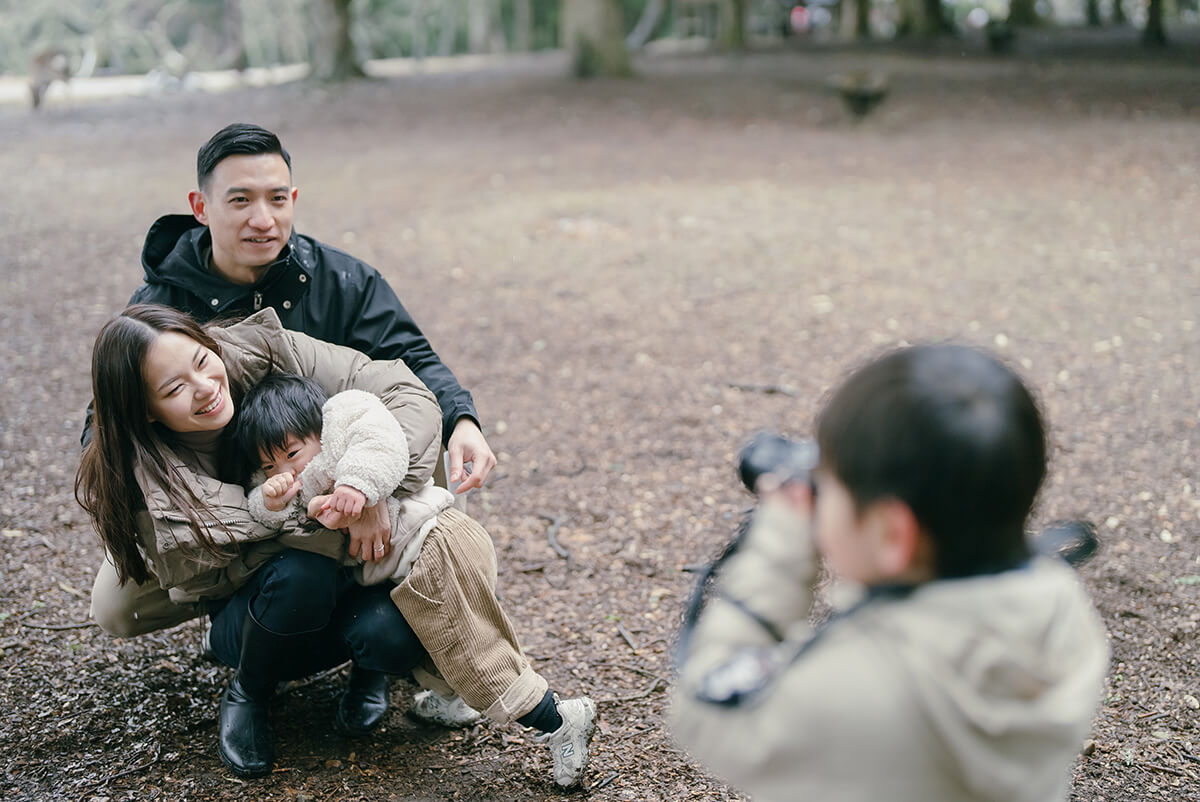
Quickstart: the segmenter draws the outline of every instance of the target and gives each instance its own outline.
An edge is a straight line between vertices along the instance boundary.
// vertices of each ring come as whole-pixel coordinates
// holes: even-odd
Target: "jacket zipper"
[[[176,523],[192,523],[189,519],[184,516],[177,513],[166,512],[161,514],[162,519]],[[220,524],[226,526],[231,526],[243,522],[235,519],[214,519]]]
[[[253,310],[258,311],[262,308],[263,296],[261,292],[253,292]]]

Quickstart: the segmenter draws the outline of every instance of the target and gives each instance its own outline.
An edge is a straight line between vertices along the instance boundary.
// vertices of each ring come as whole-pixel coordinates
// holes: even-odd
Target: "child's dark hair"
[[[288,438],[320,437],[322,428],[322,408],[327,399],[324,389],[311,379],[290,373],[276,372],[268,375],[245,393],[234,427],[233,436],[237,448],[250,465],[257,467],[260,462],[260,450],[285,448]]]
[[[887,354],[853,373],[835,392],[816,420],[822,466],[846,485],[860,513],[878,499],[895,498],[905,502],[933,541],[937,576],[944,578],[967,576],[1013,567],[1031,555],[1025,532],[1026,521],[1046,471],[1046,435],[1037,403],[1016,374],[995,358],[979,350],[960,345],[938,344],[903,348]]]

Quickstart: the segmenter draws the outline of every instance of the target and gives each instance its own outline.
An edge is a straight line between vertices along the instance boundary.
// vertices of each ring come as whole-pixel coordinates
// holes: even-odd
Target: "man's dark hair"
[[[256,125],[244,123],[233,123],[215,133],[200,149],[197,156],[197,176],[198,188],[202,191],[206,191],[212,174],[218,164],[228,156],[243,155],[280,154],[291,173],[291,162],[289,154],[275,134]]]
[[[966,346],[941,344],[903,348],[889,353],[856,371],[838,388],[817,419],[817,435],[822,466],[847,486],[859,514],[878,499],[895,498],[905,502],[933,541],[937,576],[947,578],[974,575],[1009,568],[1030,556],[1024,528],[1046,470],[1046,437],[1041,415],[1033,397],[1015,373],[992,356]]]
[[[278,372],[268,375],[245,393],[234,426],[233,436],[236,448],[255,469],[260,463],[260,450],[284,449],[289,437],[304,438],[309,436],[320,437],[322,429],[322,409],[327,397],[321,386],[311,379],[290,373]]]

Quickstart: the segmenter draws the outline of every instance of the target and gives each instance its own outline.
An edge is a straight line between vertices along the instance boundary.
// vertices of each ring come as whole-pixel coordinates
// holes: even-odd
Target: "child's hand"
[[[758,481],[755,489],[760,502],[765,502],[769,500],[775,503],[782,503],[792,508],[795,512],[811,517],[814,504],[812,486],[807,482],[786,482],[781,484],[776,476],[768,473],[761,476]]]
[[[284,510],[288,503],[298,494],[302,487],[300,482],[292,472],[284,472],[268,479],[262,486],[264,506],[270,511],[277,512]]]
[[[329,508],[328,504],[332,497],[331,493],[316,496],[310,500],[307,509],[308,517],[317,521],[327,529],[336,530],[347,528],[352,521],[349,517]]]
[[[366,504],[366,497],[362,492],[348,485],[338,485],[323,506],[327,509],[333,510],[353,519],[357,519]]]

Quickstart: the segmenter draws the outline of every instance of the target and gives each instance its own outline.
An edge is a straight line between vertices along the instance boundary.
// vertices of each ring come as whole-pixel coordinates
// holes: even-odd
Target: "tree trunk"
[[[860,39],[868,39],[871,37],[870,30],[870,22],[871,0],[855,0],[855,38]]]
[[[1013,25],[1030,26],[1037,25],[1040,21],[1035,8],[1035,0],[1012,0],[1009,9],[1008,22]]]
[[[1086,22],[1089,27],[1102,27],[1102,22],[1099,4],[1099,0],[1086,0],[1085,5],[1085,14]]]
[[[848,40],[862,39],[864,40],[870,38],[869,16],[871,4],[871,0],[840,0],[840,10],[839,30],[841,38]]]
[[[1167,46],[1167,40],[1163,23],[1163,0],[1149,0],[1146,23],[1143,33],[1142,40],[1144,46],[1154,48]]]
[[[950,20],[947,18],[943,4],[940,0],[923,0],[926,16],[930,23],[931,29],[931,33],[937,35],[950,33],[954,32],[954,27]]]
[[[572,67],[575,76],[583,78],[601,76],[626,76],[631,74],[630,58],[624,40],[621,8],[616,0],[562,0],[560,20],[561,42],[571,55]]]
[[[928,14],[928,7],[925,0],[901,0],[897,3],[900,16],[897,29],[897,34],[903,36],[927,36],[935,32],[933,21]]]
[[[721,47],[730,50],[744,50],[746,45],[745,21],[746,15],[746,0],[726,0],[719,4],[718,13],[722,22],[719,27],[722,32],[721,37]]]
[[[222,53],[218,58],[218,63],[227,68],[243,71],[248,67],[248,60],[244,41],[243,26],[242,0],[224,0],[222,32],[224,41]]]
[[[460,17],[460,9],[459,0],[440,0],[441,10],[441,18],[439,24],[438,55],[443,57],[453,55],[455,48]]]
[[[1111,20],[1114,25],[1122,26],[1126,24],[1128,20],[1124,12],[1121,0],[1113,0]]]
[[[641,17],[633,30],[626,38],[625,43],[627,48],[631,50],[637,50],[643,47],[652,37],[663,16],[666,6],[665,0],[648,0]]]
[[[528,52],[532,49],[533,37],[533,23],[532,0],[514,0],[514,33],[512,49],[518,52]]]
[[[355,57],[355,49],[351,36],[351,0],[312,0],[313,35],[312,74],[319,81],[337,81],[355,77],[362,77],[365,73]]]

